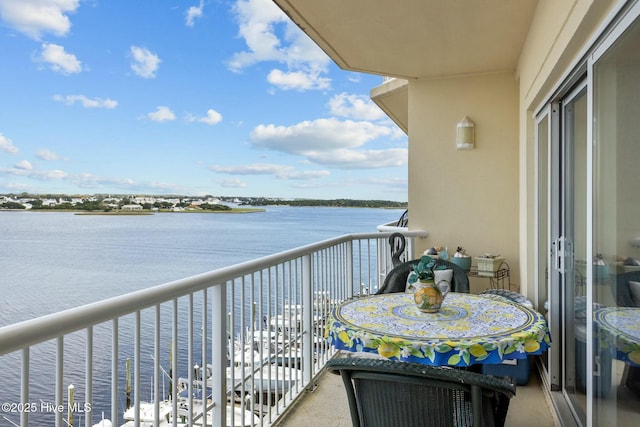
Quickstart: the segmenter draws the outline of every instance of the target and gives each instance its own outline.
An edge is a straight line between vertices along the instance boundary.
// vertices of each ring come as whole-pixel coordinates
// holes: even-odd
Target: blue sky
[[[335,198],[407,200],[407,138],[369,98],[369,90],[381,83],[381,77],[341,70],[269,0],[0,0],[0,194],[17,192],[87,194],[99,193],[251,196],[331,199]]]

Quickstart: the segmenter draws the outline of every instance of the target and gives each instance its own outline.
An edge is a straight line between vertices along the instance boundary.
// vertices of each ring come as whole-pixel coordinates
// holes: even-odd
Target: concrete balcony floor
[[[286,415],[276,426],[281,427],[352,427],[346,394],[341,378],[337,375],[330,374],[326,372],[319,377],[317,388],[304,393]],[[560,425],[552,414],[549,403],[543,392],[540,379],[534,369],[528,384],[524,386],[517,386],[516,396],[511,399],[505,427],[551,427]]]

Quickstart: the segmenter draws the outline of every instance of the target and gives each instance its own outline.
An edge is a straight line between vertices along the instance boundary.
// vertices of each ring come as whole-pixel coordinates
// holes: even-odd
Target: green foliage
[[[211,204],[205,203],[200,205],[200,208],[204,210],[219,211],[230,211],[232,210],[229,206],[217,204]]]
[[[436,260],[429,256],[425,255],[421,257],[419,262],[415,265],[413,270],[418,277],[420,281],[430,280],[434,278],[434,270],[443,270],[447,268],[445,265],[436,266]]]
[[[257,206],[268,206],[272,205],[304,207],[312,207],[316,206],[329,207],[352,207],[375,208],[407,208],[407,202],[400,202],[380,200],[364,200],[342,199],[325,200],[321,199],[297,199],[291,200],[271,198],[252,198],[244,202],[244,204],[251,204]]]
[[[5,209],[25,209],[25,206],[19,203],[13,202],[5,202],[0,205],[0,208]]]
[[[92,211],[97,210],[103,210],[104,206],[101,202],[97,201],[93,201],[85,200],[80,205],[76,205],[76,208],[82,210]]]

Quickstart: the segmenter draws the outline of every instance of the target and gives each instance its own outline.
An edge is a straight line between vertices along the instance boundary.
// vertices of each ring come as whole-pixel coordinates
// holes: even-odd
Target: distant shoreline
[[[73,213],[76,215],[87,215],[110,216],[147,216],[157,214],[189,214],[193,213],[200,214],[242,214],[266,212],[266,209],[262,208],[233,208],[230,210],[194,210],[174,211],[170,210],[146,211],[90,211],[78,210],[56,209],[0,209],[0,212],[6,211],[7,212],[60,212]]]
[[[222,210],[217,211],[201,209],[197,209],[180,211],[165,210],[151,211],[111,211],[107,212],[101,211],[62,210],[58,209],[46,209],[28,210],[34,212],[72,212],[76,215],[107,215],[122,216],[149,215],[171,213],[182,214],[199,213],[228,214],[241,214],[266,212],[266,209],[260,208],[232,208],[228,211]],[[20,209],[15,209],[13,210],[20,211]]]

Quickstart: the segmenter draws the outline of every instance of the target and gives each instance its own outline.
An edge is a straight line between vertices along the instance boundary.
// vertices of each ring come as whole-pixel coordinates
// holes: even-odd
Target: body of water
[[[403,209],[268,207],[265,212],[245,214],[159,213],[149,216],[111,216],[48,212],[0,212],[0,327],[6,325],[209,271],[348,233],[376,231],[376,226],[398,220]],[[46,343],[32,349],[31,396],[50,396],[54,382],[55,362],[55,343]],[[97,403],[108,412],[108,396],[102,396],[100,389],[108,390],[110,378],[110,333],[102,335],[100,325],[94,333],[94,367],[97,389],[93,392]],[[20,361],[17,354],[0,357],[0,393],[6,401],[18,401]],[[83,332],[65,338],[65,362],[73,358],[66,349],[74,347],[74,340],[78,342],[77,366],[84,366]],[[65,371],[65,383],[74,381],[73,374]],[[123,320],[121,335],[130,333]],[[7,414],[8,419],[16,421],[14,414]],[[32,425],[38,425],[37,413]],[[129,351],[123,343],[123,352]],[[0,413],[0,426],[4,421]]]
[[[248,214],[162,213],[140,216],[76,215],[72,213],[38,212],[0,212],[0,326],[145,288],[352,232],[373,232],[379,224],[397,220],[404,211],[358,208],[287,207],[268,207],[265,212]]]

